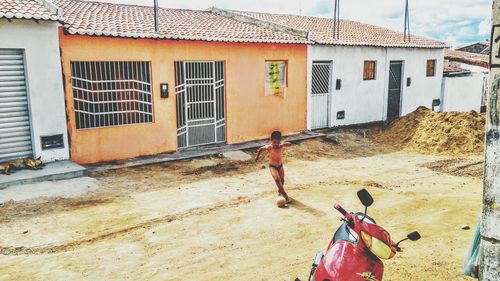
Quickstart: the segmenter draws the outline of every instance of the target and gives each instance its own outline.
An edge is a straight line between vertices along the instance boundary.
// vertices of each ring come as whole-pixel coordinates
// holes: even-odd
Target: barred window
[[[376,61],[364,61],[364,65],[363,80],[375,80],[376,78],[376,74],[375,76],[376,70]]]
[[[76,127],[78,129],[106,127],[153,122],[153,106],[151,86],[151,71],[149,62],[128,62],[106,61],[100,61],[96,62],[71,62],[72,74],[72,81]]]

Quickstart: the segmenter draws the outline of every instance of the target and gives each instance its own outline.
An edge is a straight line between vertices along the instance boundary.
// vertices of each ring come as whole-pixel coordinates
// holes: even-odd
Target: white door
[[[32,149],[30,121],[28,106],[28,99],[25,78],[24,59],[22,50],[0,49],[0,162],[7,160],[32,156]]]
[[[314,129],[327,128],[329,125],[329,109],[331,87],[331,62],[313,62],[312,67],[311,97],[311,128]]]

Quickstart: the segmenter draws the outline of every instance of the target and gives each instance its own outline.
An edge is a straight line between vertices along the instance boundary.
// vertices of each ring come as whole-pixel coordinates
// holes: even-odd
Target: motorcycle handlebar
[[[344,217],[347,213],[337,202],[334,206],[334,208],[340,212]]]
[[[340,212],[345,218],[345,219],[350,223],[348,224],[352,226],[352,222],[353,223],[351,214],[349,213],[344,209],[337,203],[334,206],[334,208]]]

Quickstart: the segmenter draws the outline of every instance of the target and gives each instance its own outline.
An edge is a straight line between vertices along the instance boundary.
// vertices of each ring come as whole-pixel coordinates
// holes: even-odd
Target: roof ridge
[[[304,18],[321,19],[323,20],[334,21],[334,19],[325,17],[314,16],[308,15],[284,14],[276,13],[256,12],[252,11],[230,10],[228,11],[234,12],[249,13],[265,15],[278,16],[290,16]],[[385,27],[369,23],[366,23],[350,19],[340,19],[341,23],[342,21],[346,22],[350,22],[367,26],[379,29],[396,33],[401,33],[399,34],[403,35],[403,32],[395,30]],[[412,37],[417,37],[427,39],[431,39],[435,41],[440,41],[433,38],[428,38],[418,35],[412,35]]]
[[[261,43],[286,44],[307,44],[312,42],[303,37],[267,28],[254,24],[229,18],[206,10],[159,8],[160,28],[159,33],[153,33],[151,22],[154,7],[103,2],[76,0],[50,0],[61,6],[68,17],[63,30],[69,34],[133,38],[142,38],[176,40],[192,40],[224,42]]]
[[[61,18],[63,17],[63,13],[62,9],[57,6],[52,2],[49,0],[34,0],[37,2],[41,5],[43,6],[52,13],[60,17]]]
[[[468,47],[476,44],[490,45],[492,44],[488,41],[484,40],[482,41],[478,41],[470,43],[466,43],[466,45],[464,45],[457,47],[457,49],[462,48]]]
[[[304,30],[295,29],[287,26],[263,20],[257,19],[253,17],[248,16],[239,14],[231,10],[226,10],[215,7],[211,7],[207,10],[215,14],[228,18],[242,22],[255,25],[257,26],[275,31],[287,33],[291,35],[301,37],[309,40],[309,32]]]
[[[294,17],[298,19],[319,20],[326,20],[330,22],[334,22],[334,19],[330,18],[314,16],[305,15],[287,14],[271,13],[261,12],[243,11],[235,10],[228,10],[231,12],[238,15],[243,15],[255,19],[266,22],[273,22],[269,20],[257,18],[262,16],[281,17]],[[382,32],[386,32],[394,34],[394,36],[399,35],[403,36],[403,32],[395,30],[385,27],[353,20],[351,19],[340,19],[340,23],[351,23],[355,24],[369,28],[378,30]],[[433,38],[416,35],[412,35],[411,38],[416,38],[424,40],[430,40],[440,44],[447,47],[446,43],[445,43]],[[329,44],[331,43],[320,42],[316,42],[316,40],[312,40],[317,43],[324,44]],[[409,43],[409,46],[413,44],[412,39]],[[306,30],[310,33],[313,32],[310,30]],[[336,40],[337,42],[341,42],[341,40]],[[284,26],[289,27],[288,24]]]

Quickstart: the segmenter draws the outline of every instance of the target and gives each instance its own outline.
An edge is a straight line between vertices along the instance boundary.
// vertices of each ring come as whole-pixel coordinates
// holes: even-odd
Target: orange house
[[[66,23],[60,31],[60,43],[65,90],[71,158],[75,162],[85,164],[123,159],[174,151],[180,148],[217,143],[236,143],[267,138],[272,130],[280,130],[285,134],[293,134],[306,129],[307,38],[222,16],[209,11],[159,9],[157,32],[154,27],[154,8],[69,0],[55,0],[56,5],[63,9]]]

